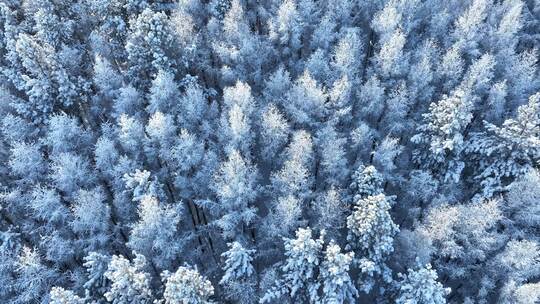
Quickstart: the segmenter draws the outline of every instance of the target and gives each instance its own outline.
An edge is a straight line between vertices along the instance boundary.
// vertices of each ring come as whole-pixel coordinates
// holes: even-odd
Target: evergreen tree
[[[318,266],[322,261],[321,257],[324,241],[324,233],[317,239],[312,239],[312,230],[308,228],[304,229],[301,228],[296,231],[296,239],[285,239],[285,254],[287,258],[284,264],[281,268],[283,272],[283,278],[276,282],[275,287],[265,293],[261,301],[263,303],[278,299],[283,296],[288,296],[292,299],[296,299],[299,301],[307,301],[312,303],[319,300],[319,296],[317,292],[321,284],[317,281],[317,272]]]
[[[331,240],[325,251],[325,259],[321,264],[320,275],[323,282],[323,293],[324,295],[320,303],[354,303],[358,293],[348,273],[350,265],[352,262],[354,255],[353,253],[343,254],[340,247]]]
[[[461,158],[464,147],[465,140],[463,134],[472,119],[472,105],[463,94],[461,91],[457,91],[451,96],[444,96],[438,103],[431,103],[429,113],[423,114],[424,123],[418,127],[419,133],[411,138],[412,142],[420,145],[424,145],[430,147],[417,150],[414,154],[415,160],[425,168],[443,177],[445,181],[459,181],[464,164]]]
[[[354,211],[347,218],[347,224],[348,232],[346,249],[355,251],[355,264],[365,275],[367,279],[359,281],[362,290],[369,292],[374,284],[373,276],[381,274],[385,282],[391,282],[391,276],[390,269],[385,265],[385,261],[390,253],[394,251],[393,240],[395,235],[399,229],[392,219],[389,212],[392,203],[390,199],[383,194],[379,194],[357,200],[354,205]]]
[[[140,200],[139,211],[139,221],[132,227],[130,237],[127,246],[133,250],[139,252],[152,260],[154,264],[163,269],[168,268],[175,259],[181,247],[181,241],[178,236],[177,231],[177,226],[179,222],[179,216],[176,210],[170,207],[161,207],[157,197],[145,196]]]
[[[272,185],[276,192],[285,195],[294,195],[301,199],[309,198],[311,192],[310,185],[312,182],[312,178],[310,175],[310,170],[313,154],[313,146],[310,134],[302,130],[294,133],[290,143],[286,150],[287,158],[283,164],[282,168],[277,172],[273,173],[271,177]]]
[[[539,137],[539,118],[540,94],[535,94],[529,98],[528,104],[519,107],[516,119],[508,119],[499,127],[489,123],[485,125],[486,131],[474,134],[467,148],[467,152],[473,154],[474,158],[479,162],[478,166],[479,170],[478,178],[481,179],[481,185],[483,189],[483,193],[488,196],[501,189],[505,182],[505,178],[509,178],[522,176],[532,168],[539,158],[537,144]],[[492,159],[491,155],[496,155],[496,158]]]
[[[257,172],[256,168],[244,160],[244,158],[234,149],[230,154],[227,161],[222,163],[215,176],[213,188],[219,201],[210,206],[210,211],[217,216],[215,225],[221,229],[221,232],[225,238],[237,238],[241,237],[246,228],[253,222],[256,216],[256,207],[252,204],[257,196],[256,180],[257,178]]]
[[[171,73],[166,71],[160,70],[157,74],[152,82],[150,90],[149,103],[147,107],[147,112],[152,113],[156,112],[173,113],[177,111],[175,105],[180,96],[177,86],[174,81],[174,75]]]
[[[232,150],[237,150],[244,155],[250,155],[250,151],[253,141],[251,132],[252,128],[252,115],[255,106],[255,102],[252,96],[250,87],[246,84],[237,81],[235,87],[226,88],[224,92],[224,104],[226,108],[223,112],[221,119],[222,137],[223,144],[228,154]]]
[[[369,196],[373,196],[383,193],[383,179],[374,166],[368,166],[360,165],[355,171],[352,177],[352,181],[349,186],[349,190],[353,196],[353,200],[356,201]]]
[[[47,303],[49,299],[48,300],[49,289],[58,275],[54,270],[47,267],[43,262],[37,251],[24,246],[15,263],[15,271],[16,277],[9,283],[15,292],[14,298],[10,299],[13,303],[27,303],[31,302],[42,303]]]
[[[252,264],[254,251],[256,250],[244,248],[239,242],[228,243],[229,249],[221,255],[225,258],[225,263],[223,267],[224,273],[219,283],[226,288],[226,293],[229,298],[234,299],[241,302],[248,301],[254,297],[254,280],[255,270]]]
[[[122,256],[113,256],[110,262],[107,270],[104,274],[107,279],[111,281],[111,288],[104,295],[108,302],[117,304],[138,303],[152,303],[152,294],[150,284],[150,275],[144,271],[146,264],[146,259],[141,255],[135,253],[135,259],[131,262]]]
[[[417,269],[419,270],[408,269],[407,275],[399,274],[402,282],[399,282],[399,292],[395,303],[409,303],[442,304],[446,303],[445,296],[451,291],[447,288],[443,288],[442,284],[437,281],[438,277],[436,272],[432,268],[430,264],[425,265],[427,266]]]
[[[83,265],[86,269],[87,280],[83,286],[92,295],[98,295],[102,296],[107,290],[106,290],[108,283],[105,274],[107,272],[111,257],[95,252],[91,252],[86,256],[84,258],[84,263]]]
[[[197,304],[203,304],[212,303],[210,298],[214,293],[214,289],[210,281],[209,281],[204,277],[200,275],[196,269],[182,266],[173,274],[165,274],[166,283],[165,284],[164,299],[166,304],[192,303]]]
[[[80,235],[79,243],[80,242],[85,251],[90,250],[92,251],[107,247],[107,243],[110,242],[111,226],[111,212],[110,207],[106,203],[106,198],[102,189],[98,188],[90,191],[84,190],[80,190],[75,200],[75,204],[71,208],[73,218],[70,224],[74,232]]]
[[[260,127],[261,133],[260,139],[261,155],[267,161],[275,160],[278,154],[283,148],[287,142],[290,131],[289,125],[279,110],[275,105],[271,104],[267,108],[261,115]]]
[[[73,291],[65,290],[60,287],[53,287],[50,292],[51,304],[83,304],[84,300],[72,292]]]
[[[156,74],[161,70],[166,71],[173,71],[176,67],[174,40],[174,36],[167,15],[162,12],[156,12],[149,8],[145,8],[139,15],[135,16],[129,21],[130,29],[126,42],[125,48],[127,53],[129,66],[128,75],[132,84],[147,89],[150,84],[149,78]]]

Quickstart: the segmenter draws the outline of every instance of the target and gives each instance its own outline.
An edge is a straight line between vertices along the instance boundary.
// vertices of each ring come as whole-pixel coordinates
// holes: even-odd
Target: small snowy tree
[[[301,199],[309,198],[311,191],[310,186],[313,181],[310,174],[310,170],[313,154],[313,147],[311,135],[305,131],[301,130],[294,133],[291,141],[285,152],[287,157],[282,167],[279,171],[272,173],[271,180],[273,189],[278,193],[284,195],[293,195]]]
[[[54,287],[51,289],[50,296],[50,303],[53,304],[85,304],[84,299],[83,299],[78,296],[73,292],[69,290],[66,290],[61,287]]]
[[[224,267],[225,273],[221,279],[220,284],[226,284],[227,282],[241,279],[251,277],[254,273],[254,269],[252,265],[253,258],[251,257],[255,252],[255,250],[246,249],[238,242],[228,243],[229,250],[221,255],[226,259]]]
[[[174,75],[172,73],[160,70],[157,74],[152,82],[150,90],[149,99],[149,104],[146,109],[148,113],[153,114],[151,113],[158,112],[173,113],[177,110],[175,106],[180,96],[180,93],[174,79]]]
[[[478,56],[480,51],[479,48],[479,43],[486,30],[485,21],[489,7],[491,2],[484,0],[474,0],[465,12],[456,20],[454,32],[453,33],[456,45],[463,51],[472,56]]]
[[[221,121],[222,132],[221,137],[222,141],[227,153],[235,149],[239,151],[244,155],[249,155],[253,140],[251,132],[252,128],[252,116],[256,102],[252,96],[250,86],[241,82],[237,82],[234,87],[225,88],[223,97],[224,101],[225,109],[222,114]]]
[[[185,89],[185,92],[181,96],[179,101],[177,101],[180,113],[183,113],[178,118],[180,125],[184,128],[191,130],[195,129],[196,130],[199,124],[203,123],[208,106],[207,96],[206,95],[201,87],[195,82],[193,83],[189,83]]]
[[[144,139],[144,127],[142,123],[137,118],[122,114],[118,121],[119,133],[118,138],[120,143],[125,150],[135,155],[141,154],[142,146]]]
[[[407,56],[404,52],[404,48],[406,41],[406,36],[401,29],[397,28],[387,40],[383,40],[380,50],[376,56],[375,60],[378,71],[384,79],[401,75],[408,66],[408,60]]]
[[[104,274],[107,279],[111,281],[110,290],[105,293],[105,298],[110,302],[117,304],[139,303],[143,304],[152,302],[152,294],[150,284],[150,275],[144,271],[146,264],[146,259],[142,255],[135,253],[135,257],[132,263],[123,256],[113,256],[109,264],[108,269]]]
[[[321,173],[325,177],[325,181],[329,184],[340,186],[349,174],[348,170],[345,146],[346,146],[346,139],[336,132],[335,127],[330,124],[325,125],[316,135],[316,143],[318,147],[320,158]]]
[[[106,291],[108,283],[105,274],[107,272],[111,257],[106,255],[101,254],[97,252],[91,252],[86,256],[84,257],[84,261],[83,265],[86,269],[87,280],[83,286],[91,295],[103,295]]]
[[[270,23],[270,31],[269,35],[271,40],[275,41],[276,44],[284,46],[284,54],[289,55],[300,49],[301,45],[300,37],[302,32],[301,20],[297,10],[297,6],[294,0],[286,0],[280,5],[276,15]]]
[[[518,286],[515,282],[511,281],[502,289],[501,300],[511,303],[526,304],[533,304],[537,303],[540,299],[540,283],[531,283],[525,284]]]
[[[360,69],[362,65],[363,55],[363,47],[359,32],[356,28],[351,28],[346,30],[343,36],[336,45],[333,52],[334,54],[331,64],[337,70],[343,75],[347,75],[348,79],[354,83],[358,73],[360,73]]]
[[[451,96],[445,96],[439,101],[430,105],[429,113],[423,115],[424,123],[418,127],[419,133],[413,136],[410,140],[414,143],[426,147],[415,151],[414,155],[415,161],[424,167],[441,176],[447,181],[459,181],[464,165],[462,159],[462,153],[465,148],[465,142],[463,134],[466,128],[472,120],[472,105],[466,96],[461,91],[457,91]]]
[[[394,250],[393,243],[394,237],[399,230],[398,226],[393,221],[389,212],[392,204],[391,199],[382,194],[378,194],[357,200],[354,205],[354,211],[347,218],[347,227],[348,229],[346,249],[355,251],[355,258],[354,263],[366,276],[365,281],[360,278],[359,283],[363,290],[368,291],[373,287],[373,276],[382,274],[384,281],[389,282],[391,279],[388,267],[385,265],[385,261],[390,253]]]
[[[75,203],[71,208],[73,219],[70,224],[74,232],[81,236],[79,241],[85,249],[94,251],[103,248],[110,240],[111,226],[111,213],[110,206],[107,205],[105,196],[102,189],[96,189],[91,191],[84,190],[80,190],[75,199]]]
[[[476,263],[485,263],[487,258],[500,248],[504,236],[500,235],[496,229],[498,223],[504,218],[499,206],[501,204],[496,200],[485,200],[466,204],[450,205],[444,204],[431,208],[424,218],[423,223],[417,229],[417,233],[430,242],[433,250],[433,262],[437,269],[450,278],[462,280],[470,279],[476,272]],[[480,280],[474,280],[475,284],[480,284]]]
[[[260,138],[261,154],[263,158],[269,162],[277,157],[278,153],[282,150],[286,143],[290,132],[290,129],[286,119],[275,105],[270,104],[261,115],[260,128],[261,135]]]
[[[145,196],[140,200],[139,211],[139,220],[132,228],[127,246],[135,251],[139,252],[152,260],[154,264],[161,268],[168,268],[175,259],[181,248],[181,243],[177,231],[177,226],[180,220],[180,216],[177,211],[172,207],[166,207],[162,206],[156,197],[149,196]]]
[[[220,228],[222,233],[225,238],[229,238],[240,237],[244,229],[252,223],[256,216],[256,207],[252,204],[257,196],[256,178],[258,174],[256,168],[246,161],[238,151],[233,150],[229,155],[227,160],[221,164],[214,177],[214,181],[213,188],[218,199],[217,203],[210,206],[211,210],[218,218],[215,223]]]
[[[484,195],[489,196],[502,189],[509,179],[520,177],[536,166],[540,158],[540,92],[529,98],[529,102],[518,108],[517,118],[513,119],[508,119],[499,127],[489,123],[485,123],[486,127],[486,131],[473,134],[466,151],[471,154],[478,163],[479,172],[477,176],[483,188]]]
[[[383,193],[383,179],[374,166],[366,166],[361,163],[355,171],[352,176],[352,180],[349,186],[349,190],[352,196],[354,202],[366,197],[370,196],[374,196]]]
[[[254,295],[254,280],[255,270],[252,264],[254,251],[256,250],[244,248],[239,242],[234,242],[232,243],[228,243],[229,249],[221,255],[225,258],[225,262],[223,269],[225,272],[219,283],[221,285],[225,287],[227,297],[242,302],[247,302],[251,301]]]
[[[45,230],[47,234],[51,233],[69,223],[71,216],[69,210],[62,201],[61,195],[55,189],[40,187],[38,186],[33,189],[27,203],[27,208],[29,208],[29,215],[43,223],[42,226],[44,232]]]
[[[53,154],[57,155],[63,152],[77,152],[83,147],[87,145],[90,139],[90,135],[79,123],[75,117],[72,117],[65,114],[58,114],[52,116],[49,121],[48,124],[49,131],[44,139],[44,141],[50,148]]]
[[[346,254],[342,253],[340,246],[331,241],[325,250],[325,255],[324,260],[321,265],[320,276],[322,282],[323,295],[320,303],[355,303],[358,293],[349,274],[349,269],[355,253],[350,252]]]
[[[294,84],[287,94],[287,101],[284,105],[285,110],[290,120],[297,125],[302,126],[310,126],[317,125],[326,114],[325,103],[327,98],[327,94],[324,89],[317,82],[307,70],[295,81]]]
[[[287,258],[284,264],[281,268],[283,272],[283,278],[278,280],[273,288],[265,293],[261,300],[262,303],[269,302],[280,298],[286,296],[299,301],[305,301],[314,302],[319,300],[318,289],[320,288],[320,284],[317,279],[317,270],[322,260],[321,254],[324,242],[324,233],[322,233],[319,239],[312,239],[312,230],[309,228],[306,229],[300,228],[296,231],[296,239],[285,239],[285,254]]]
[[[15,142],[12,146],[10,150],[11,155],[8,164],[12,174],[17,176],[29,182],[36,182],[45,173],[46,165],[42,154],[39,145],[20,142]]]
[[[117,90],[121,88],[122,82],[121,76],[116,72],[111,64],[107,59],[101,56],[97,55],[95,57],[93,69],[94,74],[93,79],[94,84],[98,87],[100,92],[107,98],[112,98],[118,93]]]
[[[11,300],[15,303],[46,303],[49,293],[51,287],[57,274],[51,269],[44,264],[38,252],[27,247],[24,247],[19,255],[15,266],[16,276],[12,282],[8,282],[14,289],[16,296]]]
[[[62,153],[54,157],[50,167],[51,171],[49,175],[54,184],[59,190],[63,191],[69,195],[75,195],[77,191],[82,188],[91,186],[95,180],[94,179],[88,159],[78,154],[72,153]]]
[[[507,191],[505,197],[505,204],[503,205],[503,209],[508,215],[507,217],[512,220],[517,229],[516,233],[520,234],[525,232],[529,232],[530,229],[535,229],[540,223],[540,206],[536,203],[540,198],[540,173],[536,169],[530,171],[523,176],[519,178],[507,187]]]
[[[273,204],[270,210],[270,214],[266,218],[266,225],[264,232],[271,237],[275,236],[288,237],[300,226],[306,221],[301,220],[303,208],[301,200],[292,195],[286,195],[288,196],[279,197]]]
[[[157,74],[158,70],[169,71],[173,71],[176,65],[175,58],[174,37],[171,25],[166,14],[162,12],[154,12],[151,8],[146,8],[143,12],[130,21],[130,29],[125,47],[128,55],[128,60],[129,68],[127,73],[130,79],[132,84],[146,88],[150,87],[150,76]]]
[[[344,196],[343,192],[339,189],[332,187],[330,189],[320,195],[314,202],[314,209],[316,216],[316,220],[318,228],[326,230],[331,237],[332,235],[345,226],[346,218],[345,216],[349,206]]]
[[[132,86],[128,85],[119,89],[116,97],[113,101],[113,108],[112,117],[119,118],[123,115],[133,116],[134,115],[140,114],[143,109],[143,103],[144,101],[139,90]]]
[[[438,276],[435,270],[434,271],[429,263],[427,265],[416,270],[408,269],[407,274],[399,274],[400,279],[399,286],[398,296],[395,303],[406,304],[445,304],[446,302],[445,296],[450,292],[450,288],[444,288],[442,284],[438,282]]]
[[[175,273],[171,274],[165,273],[165,290],[163,296],[166,304],[181,304],[185,303],[202,304],[209,304],[213,302],[210,299],[214,293],[214,289],[210,281],[208,281],[205,277],[201,276],[197,270],[190,267],[181,266]]]
[[[390,180],[394,179],[394,171],[397,167],[395,163],[396,158],[402,153],[403,147],[399,143],[398,138],[386,137],[378,144],[373,154],[373,163],[379,170],[383,175],[386,180]]]

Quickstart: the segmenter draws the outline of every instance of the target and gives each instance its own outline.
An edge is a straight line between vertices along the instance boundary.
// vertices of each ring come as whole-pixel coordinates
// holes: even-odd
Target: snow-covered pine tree
[[[224,273],[218,284],[225,286],[225,292],[228,298],[241,302],[248,302],[254,297],[255,289],[255,270],[253,266],[253,255],[255,254],[255,250],[251,249],[246,249],[243,245],[238,242],[228,243],[229,250],[228,250],[221,255],[225,258],[224,266],[223,267]]]
[[[132,262],[122,256],[113,256],[104,275],[111,283],[110,288],[104,295],[104,296],[109,302],[117,304],[138,303],[152,303],[152,292],[150,284],[150,275],[145,271],[146,263],[145,256],[135,253],[135,257]]]
[[[466,151],[479,163],[476,167],[478,173],[477,177],[482,187],[483,195],[490,196],[502,189],[510,178],[520,177],[536,166],[540,158],[540,92],[529,98],[528,103],[518,108],[516,118],[505,120],[501,126],[496,126],[489,123],[485,123],[486,131],[473,134],[471,139],[467,146]]]
[[[166,304],[178,304],[182,303],[205,304],[213,303],[210,299],[214,293],[214,288],[211,283],[205,277],[201,276],[197,270],[187,266],[180,266],[176,272],[172,274],[168,273],[164,273],[165,289],[163,296]]]
[[[438,274],[433,270],[431,265],[427,263],[427,265],[416,270],[410,269],[407,270],[407,274],[399,274],[400,279],[399,286],[398,297],[395,299],[396,303],[435,304],[447,304],[445,296],[450,292],[450,288],[444,288],[441,283],[438,282]]]
[[[385,262],[388,257],[394,250],[393,243],[394,237],[399,230],[398,226],[394,222],[389,213],[392,203],[392,199],[382,194],[361,198],[355,201],[353,211],[347,218],[347,229],[348,229],[346,250],[352,250],[355,254],[354,265],[360,269],[364,276],[358,279],[358,283],[359,289],[369,292],[373,287],[375,283],[374,276],[381,276],[385,282],[390,283],[392,279],[390,270]]]

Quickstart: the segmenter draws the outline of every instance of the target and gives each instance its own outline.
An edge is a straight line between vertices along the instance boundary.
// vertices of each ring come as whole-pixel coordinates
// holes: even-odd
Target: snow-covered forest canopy
[[[404,304],[479,303],[540,304],[540,78],[538,68],[540,41],[540,0],[0,0],[0,304],[60,304],[347,303],[400,303]]]

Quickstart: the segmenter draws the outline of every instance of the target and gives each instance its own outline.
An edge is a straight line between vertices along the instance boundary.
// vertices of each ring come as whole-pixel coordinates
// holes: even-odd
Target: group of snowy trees
[[[540,299],[540,76],[537,68],[540,44],[540,2],[536,0],[261,0],[1,0],[0,9],[0,303],[53,303],[57,304],[126,303],[398,303],[415,304],[466,303],[538,303]]]

